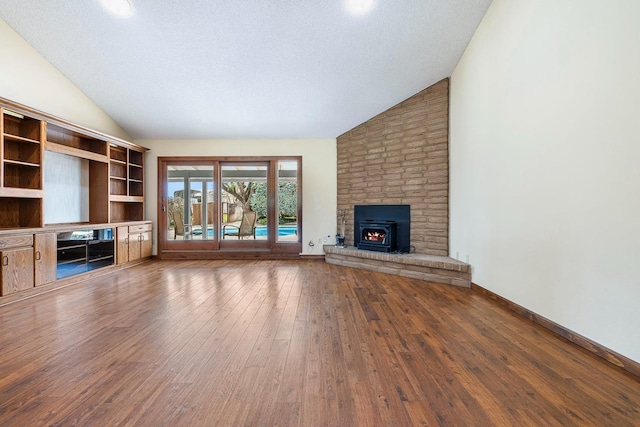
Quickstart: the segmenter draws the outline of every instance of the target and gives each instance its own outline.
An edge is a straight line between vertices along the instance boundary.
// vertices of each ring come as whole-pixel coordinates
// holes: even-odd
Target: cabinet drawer
[[[130,225],[129,228],[129,233],[143,232],[152,230],[152,226],[149,222],[148,224]]]
[[[5,249],[19,247],[29,246],[33,246],[33,235],[17,235],[13,236],[0,236],[0,250]]]

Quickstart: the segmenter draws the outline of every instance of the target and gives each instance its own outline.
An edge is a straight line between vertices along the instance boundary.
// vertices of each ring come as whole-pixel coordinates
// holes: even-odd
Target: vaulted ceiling
[[[106,12],[97,0],[0,0],[0,16],[43,56],[106,112],[134,138],[206,139],[211,138],[333,138],[451,74],[489,5],[491,0],[374,0],[374,8],[366,14],[352,14],[345,7],[346,0],[187,0],[179,1],[133,0],[134,14],[128,18],[118,18]]]

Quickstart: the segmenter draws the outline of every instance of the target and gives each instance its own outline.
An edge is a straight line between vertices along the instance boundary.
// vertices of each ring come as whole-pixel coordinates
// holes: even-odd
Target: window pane
[[[298,241],[298,198],[297,177],[298,161],[278,161],[278,180],[277,195],[278,217],[278,242]]]
[[[213,166],[168,166],[167,171],[168,180],[167,185],[168,207],[167,211],[168,219],[168,227],[167,240],[208,240],[214,238],[213,211],[215,196],[213,181]]]
[[[238,165],[223,165],[221,169],[222,177],[222,238],[229,241],[250,239],[255,240],[268,240],[267,223],[267,165],[236,164]]]

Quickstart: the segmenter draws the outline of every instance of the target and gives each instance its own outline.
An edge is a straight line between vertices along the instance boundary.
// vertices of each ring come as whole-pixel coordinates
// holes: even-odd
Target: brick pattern
[[[337,138],[337,154],[338,208],[346,211],[346,245],[353,245],[353,207],[357,204],[411,204],[411,243],[417,253],[444,256],[448,255],[448,137],[449,79],[444,79],[342,135]]]

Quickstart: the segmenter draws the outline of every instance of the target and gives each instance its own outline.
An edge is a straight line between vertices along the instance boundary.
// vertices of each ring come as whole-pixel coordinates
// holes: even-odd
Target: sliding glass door
[[[297,157],[275,158],[233,158],[194,157],[190,158],[159,158],[159,198],[160,202],[158,216],[159,242],[159,257],[164,258],[215,258],[232,253],[243,256],[252,256],[280,254],[298,254],[301,250],[301,196],[298,191],[301,183],[301,159]]]
[[[233,244],[237,242],[248,240],[259,241],[265,241],[269,240],[268,229],[269,215],[267,190],[269,186],[268,178],[269,162],[222,162],[221,167],[221,199],[223,207],[222,238],[225,244]]]
[[[162,232],[162,239],[165,248],[177,249],[182,248],[211,248],[215,243],[217,234],[215,217],[216,205],[216,187],[215,183],[216,167],[212,162],[177,160],[164,162],[162,171],[163,183],[163,188],[161,192],[161,206]]]

